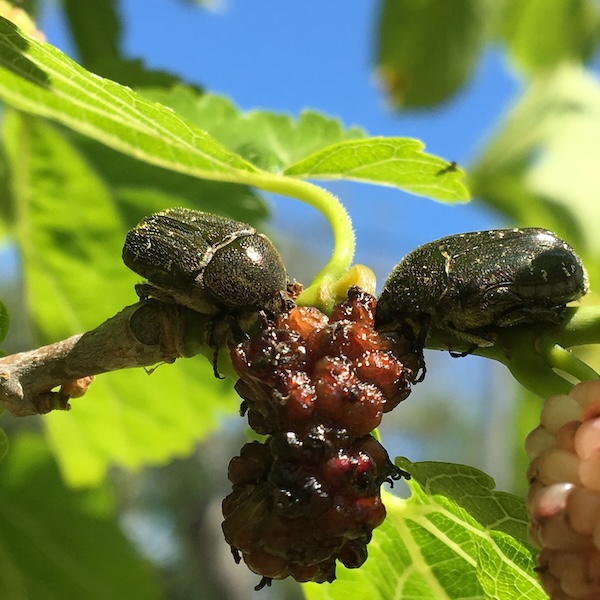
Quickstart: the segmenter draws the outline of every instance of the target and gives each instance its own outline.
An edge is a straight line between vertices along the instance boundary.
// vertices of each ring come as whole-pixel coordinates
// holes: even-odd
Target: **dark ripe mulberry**
[[[258,548],[251,553],[244,553],[243,558],[249,568],[254,572],[268,579],[282,579],[287,577],[289,573],[288,568],[288,561],[283,557],[276,556],[261,548]]]
[[[380,390],[374,385],[362,382],[358,377],[348,359],[337,357],[323,357],[315,366],[314,370],[315,388],[317,399],[317,410],[324,420],[347,429],[349,433],[358,436],[365,435],[374,429],[380,424],[385,400]]]
[[[289,431],[277,432],[272,435],[269,442],[269,446],[274,459],[280,462],[291,462],[295,461],[313,464],[321,464],[336,453],[338,449],[349,445],[354,441],[345,429],[333,429],[320,424],[302,433]]]
[[[304,448],[304,441],[296,432],[290,431],[277,431],[269,438],[269,450],[275,460],[280,462],[301,461],[306,458],[303,456]]]
[[[281,379],[281,385],[273,392],[272,401],[276,408],[278,425],[285,430],[293,430],[299,425],[304,429],[305,424],[313,420],[316,396],[315,390],[311,377],[305,372],[287,372]]]
[[[367,549],[367,545],[370,539],[363,539],[367,537],[363,535],[363,538],[356,538],[345,543],[338,554],[338,560],[348,568],[358,568],[365,562],[368,556]]]
[[[357,287],[354,286],[348,290],[348,298],[334,306],[330,319],[332,321],[338,321],[347,320],[361,323],[373,329],[375,316],[376,302],[376,298]]]
[[[379,496],[373,497],[358,497],[354,494],[339,494],[336,500],[336,504],[325,513],[320,520],[323,525],[323,532],[332,535],[336,532],[343,532],[345,538],[350,539],[358,538],[371,531],[382,523],[386,515],[385,507]]]
[[[354,439],[345,428],[334,428],[321,423],[308,430],[304,438],[304,448],[317,450],[322,448],[324,449],[320,456],[320,460],[326,456],[330,456],[339,448],[345,447],[353,442]]]
[[[306,340],[312,333],[321,329],[327,325],[329,321],[328,317],[323,313],[314,307],[298,307],[288,312],[278,315],[275,321],[275,328],[293,331],[299,334],[302,339]]]
[[[267,447],[259,442],[255,441],[244,446],[241,451],[239,456],[232,459],[229,464],[228,471],[228,477],[232,484],[236,485],[241,484],[256,483],[265,480],[273,462],[272,455]]]
[[[402,365],[388,352],[377,350],[368,350],[360,356],[356,362],[356,374],[361,380],[376,385],[381,391],[384,397],[383,412],[389,412],[410,394],[410,384],[405,375]]]
[[[300,517],[314,519],[329,509],[333,501],[331,491],[323,482],[319,476],[318,470],[313,466],[297,462],[291,463],[278,464],[276,468],[272,470],[269,476],[270,492],[273,499],[275,511],[281,516],[293,519]]]
[[[403,478],[410,479],[410,475],[396,466],[392,463],[386,450],[373,436],[368,435],[358,439],[355,443],[355,447],[362,452],[368,454],[377,466],[378,478],[380,486],[385,480],[392,486],[394,481]]]
[[[292,432],[276,434],[264,444],[257,442],[246,444],[239,456],[231,460],[236,467],[230,467],[230,473],[238,481],[245,479],[238,474],[238,467],[244,463],[265,465],[270,463],[269,471],[262,480],[255,477],[257,470],[242,483],[234,483],[233,492],[223,501],[223,529],[226,539],[252,569],[269,578],[282,578],[294,572],[314,573],[328,581],[335,572],[335,561],[344,559],[344,564],[362,564],[367,553],[366,547],[374,527],[380,524],[385,516],[385,509],[379,496],[381,483],[388,475],[389,459],[383,447],[370,435],[355,439],[346,433],[319,426],[304,438]],[[270,460],[264,458],[265,450],[269,454]]]
[[[231,353],[233,366],[237,373],[242,377],[257,379],[266,384],[271,384],[275,375],[283,369],[292,369],[298,371],[304,370],[306,361],[306,350],[303,340],[297,332],[293,331],[268,327],[252,340],[246,341],[234,347]]]
[[[263,435],[267,435],[277,427],[277,419],[274,406],[271,401],[273,392],[272,388],[254,380],[247,380],[239,379],[236,383],[234,389],[243,400],[239,410],[242,416],[247,415],[250,427],[259,434]]]
[[[394,334],[379,334],[371,327],[374,307],[373,297],[358,290],[349,292],[349,298],[334,309],[334,315],[343,316],[342,320],[329,319],[314,307],[301,307],[277,316],[274,322],[265,321],[265,329],[252,339],[242,343],[232,351],[232,362],[241,379],[235,387],[244,400],[243,410],[247,411],[251,426],[263,435],[281,430],[306,431],[316,423],[323,422],[337,429],[347,428],[352,435],[364,435],[379,425],[383,412],[388,412],[409,395],[411,382],[415,379],[419,366],[418,358],[410,354],[411,343]],[[351,318],[365,318],[366,322],[352,321]]]
[[[231,547],[243,553],[251,552],[261,547],[264,529],[272,515],[272,503],[267,491],[267,485],[262,485],[233,492],[224,499],[223,506],[224,520],[222,526],[225,538]]]
[[[380,338],[377,332],[363,324],[349,321],[337,321],[317,331],[307,339],[307,343],[310,352],[317,356],[342,356],[354,360],[368,350],[378,349],[380,345]]]
[[[418,342],[415,338],[412,330],[406,327],[403,332],[399,329],[393,332],[379,332],[382,350],[390,351],[393,356],[401,363],[406,374],[404,378],[411,383],[417,383],[423,381],[426,370],[422,352],[416,350]]]
[[[290,576],[300,581],[331,581],[335,578],[336,560],[354,569],[366,561],[368,544],[374,530],[385,518],[385,508],[380,497],[380,485],[409,475],[393,465],[385,449],[369,433],[380,424],[382,416],[407,397],[422,365],[414,350],[414,339],[404,339],[400,333],[380,334],[373,329],[376,299],[357,288],[351,288],[346,300],[335,306],[330,318],[311,306],[296,308],[263,322],[263,328],[253,339],[245,341],[232,350],[232,363],[240,378],[235,388],[243,400],[241,410],[254,430],[269,436],[265,443],[254,442],[245,446],[238,457],[232,459],[229,469],[233,490],[223,502],[223,530],[235,556],[241,556],[251,570],[263,576],[258,589],[272,581]]]
[[[336,483],[336,487],[351,491],[358,496],[363,495],[370,495],[377,494],[383,480],[380,480],[377,465],[368,454],[360,451],[354,454],[344,450],[339,450],[336,456],[329,459],[324,467],[324,481],[332,481]]]

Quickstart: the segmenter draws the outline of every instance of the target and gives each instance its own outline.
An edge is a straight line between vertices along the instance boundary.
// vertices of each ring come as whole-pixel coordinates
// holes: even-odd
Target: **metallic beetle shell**
[[[174,208],[147,216],[127,234],[123,250],[123,260],[128,267],[148,280],[149,285],[141,286],[150,295],[164,300],[182,304],[204,314],[215,314],[224,310],[276,310],[288,283],[287,274],[280,255],[268,238],[249,225],[221,216],[185,208]]]
[[[378,300],[377,327],[384,330],[393,328],[407,319],[422,323],[429,322],[437,328],[449,331],[478,345],[490,345],[493,330],[523,323],[548,322],[560,322],[567,303],[581,297],[588,289],[587,275],[580,259],[569,245],[548,230],[536,228],[480,231],[449,236],[423,245],[408,254],[392,271]]]

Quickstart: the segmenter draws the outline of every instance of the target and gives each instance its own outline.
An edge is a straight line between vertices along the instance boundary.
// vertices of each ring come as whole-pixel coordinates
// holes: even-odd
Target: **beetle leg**
[[[270,587],[272,583],[272,578],[264,576],[263,576],[260,581],[254,588],[255,591],[259,591],[265,587]]]
[[[422,314],[419,320],[420,327],[415,342],[415,350],[418,356],[419,364],[419,370],[415,378],[415,383],[420,383],[425,379],[426,371],[426,366],[424,358],[424,349],[426,344],[426,340],[432,320],[432,316],[429,314]]]
[[[209,329],[208,334],[208,344],[213,350],[213,358],[212,363],[214,376],[218,379],[224,379],[224,376],[221,376],[218,370],[218,363],[219,351],[223,340],[218,338],[216,331],[217,327],[216,326],[218,321],[222,320],[223,317],[217,316],[209,319],[208,326]]]
[[[424,359],[423,352],[421,351],[418,356],[419,362],[419,368],[415,377],[414,382],[415,384],[424,381],[427,369],[426,370],[426,365]]]
[[[471,354],[479,347],[477,344],[473,344],[468,350],[460,352],[454,351],[450,349],[449,348],[449,353],[452,358],[462,358],[467,356]]]
[[[520,324],[527,323],[544,322],[552,324],[561,324],[565,318],[566,306],[563,304],[555,306],[541,306],[537,305],[529,307],[523,306],[507,310],[498,317],[497,322],[499,327],[507,327]]]
[[[225,377],[221,375],[220,374],[218,370],[218,360],[219,352],[220,348],[218,346],[214,348],[212,365],[213,367],[213,373],[216,379],[225,379]]]
[[[218,370],[218,357],[220,348],[224,346],[230,348],[249,338],[248,334],[244,331],[239,322],[238,316],[229,311],[215,315],[209,319],[208,344],[214,351],[212,364],[215,377],[219,379],[225,379],[220,374]]]
[[[400,468],[395,465],[388,459],[386,466],[387,475],[384,481],[388,483],[392,488],[395,482],[403,478],[406,480],[410,480],[411,476],[408,472]]]
[[[221,318],[226,321],[228,326],[228,330],[233,338],[233,344],[236,345],[246,340],[250,337],[244,330],[240,325],[239,320],[236,316],[230,313],[227,313]]]

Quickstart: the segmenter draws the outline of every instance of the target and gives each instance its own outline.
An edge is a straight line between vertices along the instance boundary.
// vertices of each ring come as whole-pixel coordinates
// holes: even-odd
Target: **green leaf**
[[[175,75],[167,71],[158,69],[157,70],[149,69],[142,59],[127,59],[119,57],[101,57],[94,62],[92,71],[105,77],[132,88],[147,87],[170,88],[180,84],[180,79]],[[202,92],[199,87],[194,87],[198,92]]]
[[[92,66],[100,59],[105,59],[109,57],[117,57],[119,53],[120,24],[115,8],[115,0],[72,0],[62,0],[65,14],[69,22],[69,28],[72,35],[83,64]]]
[[[125,178],[116,189],[117,173],[88,161],[62,132],[50,123],[27,116],[5,114],[4,139],[14,175],[15,196],[29,216],[15,231],[22,254],[30,313],[41,343],[50,343],[93,328],[125,306],[138,301],[133,286],[140,279],[121,262],[121,250],[126,230],[135,223],[138,215],[150,212],[163,202],[160,208],[180,204],[181,198],[169,197],[158,189],[143,195],[143,183],[131,175],[132,186],[128,197]],[[158,368],[150,378],[142,369],[98,376],[84,398],[74,401],[71,412],[46,415],[43,421],[66,478],[72,484],[96,484],[104,478],[107,468],[115,462],[133,469],[149,463],[164,463],[174,456],[188,454],[196,443],[218,427],[220,415],[234,412],[239,404],[230,383],[215,380],[210,362],[201,357]],[[215,194],[213,210],[218,210],[219,198]],[[127,196],[129,202],[116,202],[120,195]],[[124,161],[121,166],[132,167],[132,161]],[[111,173],[111,177],[102,178],[101,173]]]
[[[0,460],[4,458],[8,451],[10,445],[8,437],[5,431],[0,427]],[[0,415],[2,414],[3,410],[1,410]]]
[[[383,0],[378,25],[377,69],[390,100],[395,107],[431,107],[447,99],[461,87],[471,75],[484,40],[484,28],[488,12],[488,3],[477,0],[426,0]]]
[[[582,256],[589,272],[592,289],[600,285],[600,242],[595,225],[600,218],[600,208],[596,192],[600,187],[600,172],[597,167],[600,161],[600,86],[595,76],[577,65],[565,65],[553,72],[536,77],[522,97],[510,111],[489,144],[469,171],[471,187],[475,196],[514,218],[519,225],[544,226],[555,231],[571,243]]]
[[[296,121],[285,115],[280,115],[258,110],[242,113],[226,98],[209,94],[201,95],[183,85],[170,90],[142,90],[145,95],[172,108],[192,122],[200,125],[231,151],[238,153],[261,169],[272,171],[283,171],[286,175],[305,178],[352,179],[369,183],[394,186],[410,192],[443,200],[468,200],[468,192],[460,180],[464,174],[448,162],[423,152],[424,145],[420,141],[402,138],[365,138],[365,133],[357,127],[344,128],[339,121],[312,111],[304,111]]]
[[[67,482],[74,486],[96,485],[104,479],[109,465],[118,464],[130,470],[138,470],[147,465],[162,465],[177,457],[188,456],[197,443],[218,429],[225,414],[232,415],[238,411],[240,399],[232,390],[232,382],[215,379],[210,362],[202,357],[181,360],[174,365],[163,365],[149,375],[144,369],[121,371],[98,376],[84,397],[71,402],[72,408],[68,413],[56,412],[46,415],[43,420],[50,445],[54,452]]]
[[[526,555],[531,554],[527,536],[528,518],[524,499],[509,493],[494,490],[495,484],[493,478],[478,469],[465,465],[437,462],[412,463],[404,458],[399,458],[395,461],[401,469],[406,470],[412,475],[408,484],[414,495],[421,494],[421,501],[427,503],[433,500],[444,502],[448,499],[464,510],[483,527],[507,534],[527,547]]]
[[[0,203],[0,243],[6,243],[6,237],[8,234],[8,229],[7,224],[15,220],[12,211],[14,207],[12,201],[12,194],[9,170],[6,157],[3,149],[0,145],[0,196],[5,200]]]
[[[304,584],[308,600],[343,600],[349,598],[368,598],[372,600],[386,600],[390,598],[453,599],[542,600],[546,598],[533,571],[532,552],[526,542],[527,515],[523,499],[493,490],[493,480],[483,473],[470,467],[441,463],[413,463],[401,458],[397,464],[411,473],[413,479],[408,482],[412,495],[409,500],[401,500],[389,494],[384,495],[388,517],[382,526],[375,530],[367,561],[361,569],[350,570],[338,565],[337,580],[330,585]]]
[[[531,73],[548,70],[562,62],[582,62],[590,57],[596,41],[598,28],[600,24],[600,14],[597,3],[591,0],[528,0],[527,2],[511,1],[504,3],[499,22],[499,34],[506,44],[513,59],[520,67]],[[543,34],[540,34],[540,26],[543,22]]]
[[[260,221],[267,219],[269,212],[268,207],[253,189],[243,185],[205,180],[161,168],[120,153],[85,137],[65,132],[68,140],[72,144],[103,182],[123,217],[128,228],[134,225],[144,216],[167,207],[183,206],[216,213],[256,225]]]
[[[17,108],[56,120],[75,130],[115,149],[150,163],[191,175],[214,180],[250,184],[272,191],[296,188],[273,176],[268,176],[238,154],[227,150],[210,135],[163,106],[150,101],[111,81],[101,79],[83,69],[51,46],[26,37],[7,21],[0,19],[0,97]],[[354,147],[351,141],[335,141],[362,135],[356,128],[345,133],[337,122],[306,112],[295,126],[288,118],[253,112],[237,121],[248,134],[243,137],[228,122],[234,109],[221,99],[201,99],[213,117],[209,122],[223,139],[264,167],[275,169],[292,161],[298,161],[285,173],[299,177],[319,176],[339,179],[343,177],[398,187],[418,194],[431,193],[438,199],[451,200],[467,199],[467,193],[460,181],[460,171],[442,160],[423,154],[420,142],[412,140],[357,140]],[[314,152],[307,160],[300,157],[307,152]],[[265,136],[271,136],[273,141],[265,144]],[[358,158],[351,154],[359,148]],[[407,173],[414,168],[417,173]],[[188,100],[195,101],[193,94]]]
[[[170,90],[141,90],[144,96],[170,107],[194,124],[203,128],[230,150],[239,154],[260,168],[271,171],[279,171],[314,152],[331,144],[345,140],[365,137],[364,131],[357,127],[344,128],[340,121],[309,110],[304,110],[296,121],[287,115],[258,110],[254,110],[244,113],[240,112],[228,98],[210,94],[199,95],[196,91],[185,86],[178,86]]]
[[[84,598],[88,600],[113,600],[126,597],[131,600],[154,600],[160,597],[156,580],[148,565],[138,557],[120,531],[106,497],[106,490],[76,493],[65,488],[54,463],[40,438],[29,435],[21,435],[15,439],[8,457],[0,463],[0,597],[8,599],[26,598],[38,600],[55,600],[59,598]]]
[[[285,175],[313,179],[346,179],[396,187],[417,195],[424,195],[438,200],[449,201],[465,201],[469,199],[469,193],[462,181],[464,172],[453,164],[423,152],[424,144],[417,140],[406,138],[369,138],[361,140],[353,140],[336,143],[326,147],[285,170]]]
[[[4,19],[0,19],[0,98],[16,108],[55,120],[120,151],[154,164],[184,173],[213,180],[242,181],[245,173],[255,171],[254,167],[237,155],[229,152],[204,131],[193,126],[166,107],[150,102],[127,88],[88,72],[51,45],[40,42],[19,32],[15,25]]]
[[[5,118],[4,142],[14,176],[16,202],[28,210],[29,218],[15,230],[22,255],[31,314],[35,322],[39,343],[51,343],[68,335],[94,327],[135,299],[131,286],[136,277],[129,276],[120,259],[125,227],[117,206],[113,204],[110,192],[63,136],[52,125],[38,119],[13,113]]]
[[[4,303],[0,300],[0,342],[2,342],[6,336],[9,328],[9,316],[8,311]]]

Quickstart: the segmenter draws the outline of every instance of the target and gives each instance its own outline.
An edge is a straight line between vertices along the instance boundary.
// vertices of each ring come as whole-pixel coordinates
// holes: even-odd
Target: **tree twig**
[[[179,305],[168,304],[152,300],[148,300],[127,307],[95,329],[37,349],[0,358],[0,405],[17,417],[69,409],[69,398],[83,395],[96,374],[127,368],[149,366],[164,362],[172,363],[178,358],[197,354],[201,346],[207,345],[210,332],[209,318]],[[58,391],[52,390],[60,386]]]

